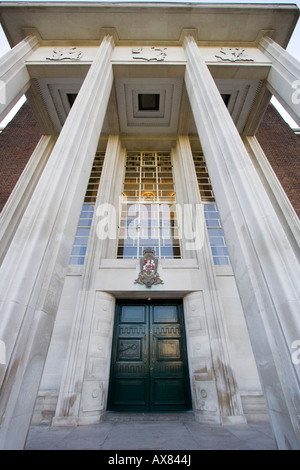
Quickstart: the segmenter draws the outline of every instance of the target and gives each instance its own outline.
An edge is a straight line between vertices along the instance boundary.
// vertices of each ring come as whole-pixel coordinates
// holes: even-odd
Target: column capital
[[[34,35],[29,35],[23,40],[3,56],[0,60],[0,121],[2,121],[8,113],[30,86],[30,76],[26,67],[25,62],[28,57],[38,46],[38,40]]]
[[[120,41],[117,31],[117,29],[113,27],[107,28],[102,27],[100,31],[100,39],[102,43],[103,39],[108,37],[108,36],[112,38],[114,45],[118,45]]]
[[[185,34],[186,33],[183,39],[183,41],[184,45],[187,41],[195,43],[197,46],[196,40],[196,36],[194,32],[193,34],[193,30],[185,30]]]
[[[195,28],[184,28],[181,33],[180,36],[179,40],[180,44],[184,45],[185,39],[189,37],[193,38],[197,43],[198,37],[198,30]]]
[[[265,35],[259,42],[258,47],[265,55],[266,57],[272,61],[272,66],[267,79],[267,84],[268,88],[271,92],[278,100],[299,126],[300,126],[300,62],[296,59],[272,39]]]
[[[184,36],[182,44],[183,44],[183,48],[186,50],[189,47],[195,47],[199,51],[198,45],[197,43],[197,39],[195,35],[196,34],[191,34],[191,32],[190,32]]]
[[[101,37],[101,41],[100,46],[105,42],[110,43],[112,47],[114,47],[116,42],[115,39],[116,38],[115,35],[110,32],[107,32]]]
[[[259,49],[266,54],[273,60],[276,58],[286,64],[291,68],[291,73],[295,74],[295,79],[300,79],[300,62],[295,58],[285,49],[277,43],[269,36],[265,36],[261,38],[258,44]]]

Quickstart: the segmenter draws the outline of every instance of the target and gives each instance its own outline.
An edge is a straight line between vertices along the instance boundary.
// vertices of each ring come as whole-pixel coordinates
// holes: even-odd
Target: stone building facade
[[[192,411],[197,421],[212,423],[241,423],[270,419],[279,448],[299,448],[299,382],[298,345],[300,341],[299,306],[299,225],[296,186],[293,176],[298,151],[291,133],[284,150],[290,170],[277,171],[283,160],[274,141],[269,152],[268,121],[277,119],[268,106],[273,93],[300,125],[299,106],[292,90],[300,78],[299,63],[284,50],[300,15],[297,7],[290,5],[209,5],[125,4],[1,4],[1,22],[13,49],[0,62],[1,95],[0,120],[25,92],[39,127],[32,125],[32,154],[1,214],[0,339],[6,348],[6,363],[0,365],[1,401],[0,448],[23,448],[30,422],[72,426],[102,422],[107,412],[149,412]]]

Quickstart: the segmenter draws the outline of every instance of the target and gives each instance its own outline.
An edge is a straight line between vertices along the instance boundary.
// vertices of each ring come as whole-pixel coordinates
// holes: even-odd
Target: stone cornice
[[[88,45],[100,45],[103,30],[114,29],[115,33],[114,39],[116,45],[128,45],[142,42],[146,45],[180,45],[186,30],[194,30],[195,38],[199,45],[216,45],[225,43],[229,46],[234,46],[238,42],[246,46],[254,45],[262,30],[273,30],[273,39],[283,47],[286,46],[299,17],[299,8],[295,5],[285,5],[272,4],[268,5],[250,4],[245,5],[231,4],[151,3],[90,3],[40,2],[34,3],[0,2],[0,19],[6,34],[12,46],[16,44],[28,34],[28,29],[38,31],[40,43],[44,45],[68,43],[70,41]]]

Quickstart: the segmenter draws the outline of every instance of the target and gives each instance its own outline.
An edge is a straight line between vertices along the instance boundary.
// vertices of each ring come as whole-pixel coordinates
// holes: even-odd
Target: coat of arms
[[[160,278],[157,272],[158,261],[155,257],[155,250],[149,247],[143,251],[143,257],[140,261],[140,271],[138,279],[136,279],[135,283],[142,284],[146,285],[146,287],[151,287],[152,285],[163,284],[163,282]]]

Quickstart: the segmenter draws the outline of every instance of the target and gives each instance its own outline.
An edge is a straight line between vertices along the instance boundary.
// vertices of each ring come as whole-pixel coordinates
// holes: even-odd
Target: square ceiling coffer
[[[160,98],[160,94],[140,93],[138,95],[138,107],[139,111],[159,111]]]
[[[115,81],[117,105],[118,109],[120,128],[122,133],[152,133],[169,134],[177,132],[178,120],[182,94],[183,82],[183,78],[138,78],[116,77]]]

